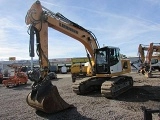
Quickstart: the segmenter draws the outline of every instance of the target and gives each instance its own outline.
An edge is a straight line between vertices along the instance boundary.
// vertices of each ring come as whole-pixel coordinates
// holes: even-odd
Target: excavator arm
[[[32,43],[31,48],[33,47],[34,36],[32,35],[36,34],[37,48],[37,54],[39,57],[40,71],[34,70],[29,74],[29,77],[32,82],[33,80],[32,91],[32,92],[28,94],[27,98],[27,102],[30,106],[42,111],[49,113],[57,112],[58,111],[63,110],[69,107],[70,105],[65,102],[60,96],[59,94],[56,86],[52,85],[50,78],[51,75],[48,73],[49,69],[48,52],[48,29],[49,27],[54,29],[71,37],[80,42],[84,45],[86,49],[87,55],[90,58],[91,55],[93,61],[95,61],[94,54],[94,50],[98,48],[99,48],[98,42],[97,42],[96,38],[92,32],[71,21],[63,16],[62,14],[58,13],[54,13],[49,10],[41,5],[40,1],[36,1],[31,7],[28,11],[26,16],[25,21],[27,25],[30,25],[30,43]],[[34,52],[33,54],[34,49],[31,49],[30,57],[34,57]],[[93,66],[90,60],[91,67]],[[53,101],[49,103],[48,101]]]
[[[150,64],[151,60],[153,56],[153,53],[158,52],[160,52],[160,43],[150,43],[147,53],[146,58],[146,62]]]
[[[151,43],[148,45],[144,45],[140,44],[138,48],[138,50],[139,56],[143,64],[145,62],[150,63],[153,56],[153,53],[156,52],[160,52],[160,43]],[[145,50],[147,53],[145,57]]]
[[[138,51],[139,57],[142,63],[146,62],[145,61],[145,51],[147,51],[149,46],[147,45],[139,44]]]

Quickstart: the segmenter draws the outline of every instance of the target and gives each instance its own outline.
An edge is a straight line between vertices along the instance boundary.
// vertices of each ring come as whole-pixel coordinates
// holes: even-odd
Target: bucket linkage
[[[32,81],[34,81],[32,85],[32,90],[28,95],[26,99],[28,105],[38,110],[42,111],[46,113],[53,113],[61,111],[66,109],[72,106],[70,105],[63,100],[59,94],[57,87],[55,86],[51,83],[51,79],[52,73],[49,73],[44,79],[40,79],[39,75],[40,75],[38,71],[37,70],[33,70],[33,72],[29,73],[29,79]]]

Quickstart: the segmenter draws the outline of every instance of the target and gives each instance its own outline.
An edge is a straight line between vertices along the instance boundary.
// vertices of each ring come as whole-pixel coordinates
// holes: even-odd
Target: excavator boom
[[[89,31],[75,23],[69,20],[59,13],[54,13],[49,10],[41,5],[40,1],[36,1],[31,7],[28,11],[25,20],[27,25],[30,25],[30,43],[34,43],[33,34],[36,33],[37,43],[37,49],[39,58],[39,62],[41,70],[42,71],[38,71],[34,70],[34,71],[30,73],[30,79],[34,82],[32,86],[32,91],[27,97],[27,102],[30,106],[47,113],[51,113],[59,111],[68,108],[70,105],[65,102],[60,96],[59,94],[56,86],[53,86],[50,80],[48,72],[49,65],[48,56],[48,27],[50,27],[67,35],[77,40],[83,44],[88,52],[91,54],[87,56],[91,56],[94,61],[94,49],[96,49],[99,47],[95,37],[93,33]],[[29,50],[31,51],[30,56],[31,54],[33,58],[33,50]],[[39,75],[37,78],[35,75],[35,73]],[[47,102],[52,101],[50,104]],[[41,87],[38,86],[43,86]]]

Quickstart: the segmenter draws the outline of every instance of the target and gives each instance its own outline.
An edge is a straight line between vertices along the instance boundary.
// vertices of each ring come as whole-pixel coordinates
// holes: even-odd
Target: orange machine
[[[152,73],[151,75],[153,69],[158,69],[160,71],[159,56],[153,56],[153,53],[158,53],[156,52],[160,53],[160,43],[151,43],[147,46],[143,46],[145,45],[140,44],[138,50],[142,65],[141,71],[142,73],[143,74],[148,77],[152,77]],[[145,55],[145,51],[147,51],[146,57]]]
[[[72,86],[73,91],[77,94],[85,94],[89,92],[92,92],[96,90],[100,90],[103,97],[112,98],[116,97],[129,89],[133,87],[133,80],[131,76],[122,75],[131,71],[130,66],[130,61],[126,59],[122,61],[120,54],[120,50],[118,47],[114,47],[108,46],[100,47],[96,38],[94,34],[90,31],[63,16],[62,14],[58,13],[54,13],[41,5],[40,1],[37,0],[32,6],[29,10],[26,17],[26,24],[30,26],[30,48],[33,48],[34,44],[34,34],[36,34],[37,50],[37,54],[39,58],[40,70],[33,70],[30,74],[30,80],[34,82],[32,86],[32,91],[28,94],[27,99],[27,104],[36,109],[43,111],[47,113],[53,113],[68,108],[70,105],[65,102],[60,96],[58,92],[57,87],[52,84],[50,80],[51,80],[51,74],[47,71],[49,71],[48,48],[48,27],[52,28],[56,30],[73,38],[83,44],[86,49],[87,56],[89,61],[90,65],[88,65],[91,71],[92,76],[74,82]],[[34,58],[34,49],[30,50],[30,56]],[[92,57],[92,62],[91,60]]]
[[[16,65],[7,65],[11,68],[8,76],[9,77],[4,78],[6,79],[2,81],[2,84],[7,87],[11,87],[12,85],[12,87],[17,86],[22,84],[26,84],[28,80],[28,76],[25,74],[27,73],[21,72],[21,67],[20,67]]]

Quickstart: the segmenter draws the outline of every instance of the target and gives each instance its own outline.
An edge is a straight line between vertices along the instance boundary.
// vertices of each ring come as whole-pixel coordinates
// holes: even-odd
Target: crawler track
[[[83,79],[75,82],[74,84],[73,82],[72,88],[75,93],[79,95],[85,94],[96,90],[101,90],[102,97],[103,96],[109,98],[113,98],[118,96],[124,92],[125,92],[129,89],[133,87],[133,81],[132,77],[126,76],[117,76],[119,77],[107,78],[90,77],[88,77]]]
[[[83,78],[82,80],[79,80],[73,83],[72,88],[75,93],[79,95],[82,94],[80,95],[84,94],[94,91],[99,89],[99,91],[103,82],[104,82],[106,78],[102,78],[92,77],[85,77],[87,78]]]
[[[113,78],[112,77],[109,81],[105,81],[102,85],[101,88],[101,92],[102,96],[106,97],[107,98],[112,98],[116,97],[125,92],[129,89],[133,87],[133,81],[132,77],[126,76],[121,76]]]

